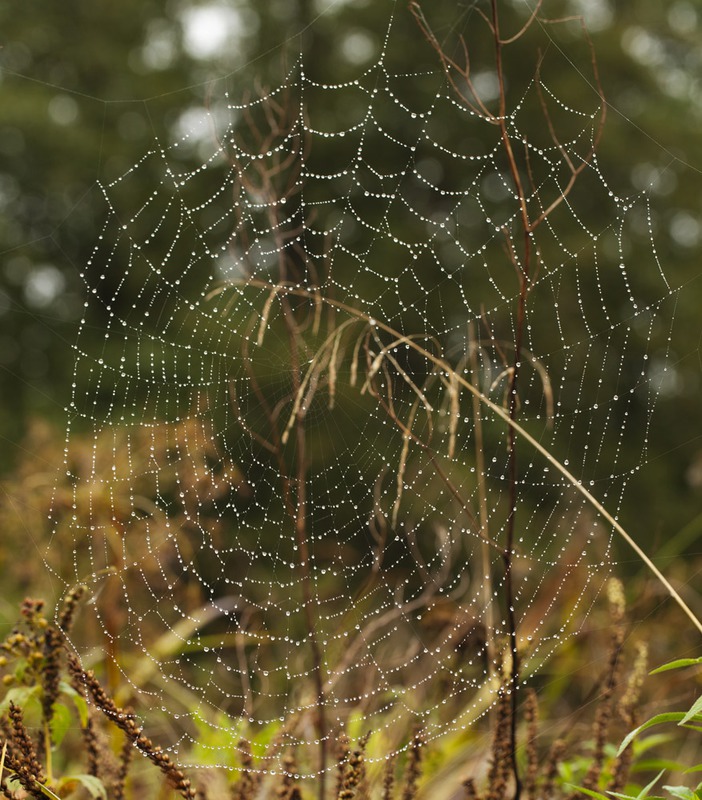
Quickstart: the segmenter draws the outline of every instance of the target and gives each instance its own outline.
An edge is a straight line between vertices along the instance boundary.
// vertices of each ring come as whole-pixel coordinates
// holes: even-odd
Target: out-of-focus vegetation
[[[227,599],[231,565],[225,544],[232,510],[247,505],[254,476],[230,455],[223,457],[206,414],[126,433],[115,426],[98,436],[73,432],[65,475],[56,476],[64,458],[63,421],[77,320],[100,341],[107,319],[83,309],[81,271],[92,285],[105,265],[89,262],[104,211],[95,180],[110,182],[158,142],[169,143],[198,124],[207,109],[216,117],[225,90],[241,98],[244,85],[275,84],[301,49],[309,76],[330,83],[352,77],[378,57],[391,4],[354,2],[170,3],[83,4],[70,0],[53,10],[31,2],[21,14],[0,9],[4,47],[0,55],[0,150],[7,158],[0,180],[5,216],[0,226],[0,357],[5,373],[0,431],[8,443],[0,515],[3,618],[8,629],[2,659],[4,765],[19,796],[151,797],[163,781],[186,798],[194,795],[188,778],[137,728],[128,709],[143,688],[186,710],[200,708],[197,661],[213,642],[233,659],[251,658],[250,642],[210,612],[211,598]],[[545,9],[552,18],[585,13],[610,111],[597,159],[616,193],[649,190],[656,252],[677,292],[671,356],[645,454],[637,441],[624,440],[621,462],[638,468],[620,513],[653,554],[661,542],[660,564],[699,614],[699,597],[691,590],[698,568],[700,469],[699,343],[700,170],[693,148],[702,108],[695,24],[700,10],[689,2],[554,2]],[[640,701],[656,714],[675,692],[689,700],[689,683],[672,681],[639,697],[646,655],[652,664],[688,654],[697,645],[692,632],[682,633],[658,586],[636,576],[625,588],[630,600],[626,618],[616,582],[608,611],[596,596],[605,574],[587,597],[593,608],[578,640],[569,640],[531,681],[536,691],[520,706],[520,765],[528,798],[571,798],[576,790],[632,792],[654,769],[681,770],[672,758],[648,759],[653,744],[674,751],[683,739],[642,739],[620,753],[616,745],[643,720]],[[424,796],[502,799],[511,788],[509,669],[506,656],[499,701],[490,723],[446,739],[434,753],[420,730],[398,729],[365,736],[362,704],[348,712],[346,732],[330,731],[339,763],[334,798],[392,796],[391,784],[404,800]],[[240,726],[240,749],[198,784],[202,797],[302,796],[296,774],[316,769],[316,754],[289,750],[283,776],[256,777],[284,753],[289,727],[302,727],[311,741],[319,721],[295,718],[258,732]],[[536,27],[513,51],[506,85],[516,95],[532,77],[541,52],[554,89],[591,113],[599,98],[578,65],[590,64],[577,22]],[[232,718],[244,719],[252,686],[242,688],[242,707],[222,708],[217,724],[190,715],[182,730],[197,744],[179,760],[205,766],[210,752],[232,738]],[[395,7],[391,68],[436,73],[436,55],[405,8]],[[439,3],[425,10],[445,49],[465,34],[476,60],[489,55],[490,42],[476,35],[474,4]],[[264,359],[266,397],[284,398],[288,379],[282,303],[266,319],[278,339]],[[565,607],[584,590],[586,566],[567,556],[568,571],[553,570],[539,587],[545,597],[555,586]],[[55,622],[45,617],[40,601],[24,601],[21,621],[12,628],[16,603],[27,594],[58,604],[70,574],[100,576],[99,589],[76,587]],[[287,647],[268,632],[262,605],[238,623],[256,635],[256,655],[271,663],[284,660]],[[433,603],[419,624],[424,642],[441,641],[461,610],[449,601]],[[116,191],[125,207],[151,191],[162,177],[155,159]],[[420,315],[403,318],[403,334],[438,314],[460,319],[462,301],[447,292],[436,309],[428,297]],[[662,364],[669,330],[664,324],[626,345]],[[439,717],[457,711],[444,699],[448,687],[439,682],[417,688],[417,699]],[[647,218],[638,217],[625,241],[629,264],[650,244]],[[564,629],[566,610],[534,604],[531,616],[542,615],[544,639]],[[578,199],[586,228],[602,227],[607,209],[588,197],[587,184]],[[261,557],[246,575],[263,602],[271,564]],[[237,419],[260,430],[261,403],[239,398]],[[418,685],[432,654],[426,649],[401,674],[407,685]],[[135,302],[143,286],[129,274],[118,292],[121,313]],[[333,460],[334,444],[310,435],[310,464]],[[454,644],[456,664],[484,631],[473,623]],[[355,420],[368,414],[368,396],[342,397],[337,400]],[[367,395],[376,398],[372,353],[361,337],[356,353],[365,354]],[[172,659],[185,680],[176,692],[158,666]],[[284,505],[271,503],[264,516],[268,531],[286,519]],[[328,497],[349,466],[338,459],[326,477]],[[357,292],[380,298],[371,272],[358,276]],[[173,602],[173,618],[148,616],[161,595]],[[648,397],[632,400],[632,416],[646,428]],[[67,656],[64,633],[84,654],[82,667]],[[131,746],[151,760],[152,769],[130,765]],[[332,571],[315,587],[320,597],[335,590]],[[527,508],[543,515],[539,489],[531,488]],[[583,233],[574,227],[558,233],[570,247]],[[504,9],[518,23],[526,8],[514,1]],[[382,432],[371,440],[385,453],[392,434]],[[447,187],[453,178],[436,162],[437,183]],[[113,414],[109,386],[97,414]],[[197,144],[182,156],[183,166],[198,162]],[[328,104],[329,118],[357,111]],[[544,128],[537,107],[525,127]],[[379,767],[389,752],[402,753],[384,772]],[[333,557],[359,558],[349,543]],[[308,512],[312,521],[328,517],[323,505]],[[361,698],[362,675],[348,681]],[[250,133],[251,121],[243,119],[240,136]],[[492,509],[502,513],[507,500],[499,498]],[[433,484],[413,476],[428,494]],[[267,470],[256,457],[247,468]]]
[[[1,11],[0,150],[4,156],[0,185],[4,213],[0,234],[0,360],[3,370],[0,430],[9,446],[3,449],[5,469],[16,461],[20,439],[32,414],[39,413],[61,425],[67,398],[75,327],[82,311],[82,285],[77,276],[85,269],[105,212],[95,180],[108,182],[137,161],[156,142],[167,143],[197,123],[208,105],[213,112],[226,90],[239,99],[255,81],[273,86],[301,50],[310,76],[332,82],[354,76],[378,56],[391,9],[390,2],[199,2],[90,4],[69,0],[59,8],[31,1],[18,13],[8,7]],[[624,510],[637,511],[645,497],[648,525],[642,533],[652,548],[664,544],[696,516],[700,493],[699,330],[700,167],[695,158],[701,107],[698,6],[685,0],[662,4],[651,0],[585,2],[552,0],[544,13],[553,18],[582,13],[593,37],[610,113],[598,159],[615,189],[625,192],[650,189],[657,253],[673,285],[686,287],[678,294],[670,369],[663,385],[646,466],[628,492]],[[598,99],[581,74],[587,64],[577,23],[542,30],[545,66],[554,89],[589,109]],[[401,4],[394,15],[393,69],[437,69],[434,53],[423,43],[408,12]],[[447,39],[479,29],[474,4],[433,3],[430,16],[436,34]],[[514,50],[506,70],[515,84],[531,75],[538,55],[532,41]],[[660,360],[666,331],[661,331],[651,357]],[[146,190],[159,180],[148,168],[141,179]],[[680,539],[680,547],[691,545],[698,523]],[[585,224],[596,227],[599,208],[593,207]],[[510,3],[517,19],[527,11],[526,4]],[[489,41],[474,45],[487,54]]]

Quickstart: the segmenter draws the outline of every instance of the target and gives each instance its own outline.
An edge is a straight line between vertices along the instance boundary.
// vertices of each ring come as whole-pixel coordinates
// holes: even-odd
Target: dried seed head
[[[607,585],[607,594],[610,608],[610,612],[614,622],[619,623],[623,619],[625,611],[625,595],[622,582],[617,578],[610,578]]]
[[[77,585],[70,590],[64,599],[62,609],[58,617],[57,622],[59,629],[65,633],[69,633],[72,627],[78,605],[87,588],[85,585]]]
[[[463,794],[464,800],[478,800],[478,795],[473,778],[466,778],[463,782],[464,796]]]

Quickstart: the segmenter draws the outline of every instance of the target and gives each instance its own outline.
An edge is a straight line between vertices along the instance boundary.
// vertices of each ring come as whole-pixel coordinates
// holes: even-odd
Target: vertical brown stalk
[[[538,754],[536,741],[538,734],[538,702],[536,693],[534,689],[529,689],[526,696],[525,719],[527,727],[527,740],[526,744],[527,760],[527,767],[524,784],[524,790],[528,800],[536,800],[537,792]]]
[[[505,234],[509,240],[509,253],[519,276],[520,284],[514,342],[514,358],[509,389],[508,412],[510,420],[515,421],[518,407],[517,396],[524,323],[531,259],[531,230],[526,203],[526,198],[506,123],[506,99],[502,57],[503,43],[500,32],[497,0],[491,0],[492,28],[495,45],[495,60],[499,91],[499,112],[497,120],[507,156],[510,171],[520,203],[520,216],[523,235],[523,251],[520,265],[511,243],[511,234],[505,229]],[[519,800],[521,793],[521,782],[517,761],[517,718],[519,679],[519,656],[517,644],[517,627],[514,603],[513,563],[517,502],[517,488],[518,472],[515,428],[509,426],[508,437],[509,511],[503,560],[505,577],[505,601],[511,659],[510,682],[511,713],[510,718],[510,760],[515,783],[514,800]]]
[[[308,466],[306,444],[306,432],[304,418],[305,409],[301,406],[298,411],[295,423],[296,445],[296,462],[294,519],[296,539],[299,555],[299,563],[302,575],[302,586],[306,623],[313,662],[314,679],[317,698],[317,728],[319,739],[320,768],[318,792],[319,800],[324,800],[326,793],[327,729],[325,707],[324,675],[322,664],[322,655],[316,630],[315,605],[313,597],[307,519],[307,494],[306,487]],[[294,396],[298,395],[301,389],[301,370],[298,343],[298,331],[291,306],[287,297],[283,297],[281,301],[290,344]],[[283,274],[280,279],[285,280],[287,275]]]
[[[506,86],[503,64],[503,48],[522,38],[537,19],[543,0],[537,0],[528,19],[516,34],[504,38],[501,33],[497,0],[491,0],[489,14],[476,7],[477,13],[489,28],[494,44],[494,60],[498,89],[498,112],[491,111],[472,79],[469,47],[463,37],[459,37],[463,58],[450,56],[446,46],[432,31],[417,0],[410,0],[410,10],[427,40],[439,57],[449,84],[461,102],[476,116],[495,126],[499,132],[519,207],[514,231],[506,224],[503,229],[508,257],[519,278],[519,289],[514,326],[514,357],[508,369],[509,379],[507,408],[504,417],[509,424],[507,438],[508,458],[509,506],[504,551],[502,556],[505,576],[505,600],[511,662],[511,673],[508,687],[511,703],[511,760],[515,783],[515,800],[520,800],[521,784],[516,761],[517,739],[517,714],[520,666],[517,644],[517,626],[514,599],[513,569],[518,473],[516,446],[518,395],[527,301],[535,271],[538,267],[538,252],[533,237],[536,230],[569,196],[579,176],[589,165],[599,142],[606,115],[606,107],[591,41],[583,25],[584,35],[590,47],[594,82],[601,101],[600,119],[589,152],[574,161],[560,141],[540,89],[538,66],[536,72],[536,81],[546,128],[569,173],[568,181],[557,196],[538,211],[534,219],[530,218],[527,202],[530,197],[539,197],[538,187],[534,184],[527,158],[528,188],[520,173],[508,124]],[[479,395],[471,388],[475,397]]]
[[[483,540],[481,544],[482,584],[485,620],[486,640],[485,644],[487,669],[490,675],[494,670],[492,660],[494,656],[492,639],[494,630],[494,618],[491,577],[490,548],[487,541],[489,537],[487,495],[485,476],[485,462],[481,407],[480,399],[474,393],[472,396],[477,484],[479,500],[479,523]],[[469,359],[472,381],[475,386],[480,386],[478,357],[479,337],[476,332],[475,327],[472,323],[469,328]]]
[[[255,160],[251,169],[258,179],[247,173],[247,166],[231,158],[243,187],[269,199],[268,214],[270,230],[275,232],[278,255],[279,286],[285,285],[297,269],[296,254],[304,263],[306,268],[312,270],[303,249],[289,246],[304,229],[299,222],[292,229],[287,225],[293,221],[282,219],[279,210],[279,200],[292,198],[298,189],[298,180],[305,153],[304,136],[293,132],[298,123],[298,110],[287,93],[280,100],[263,102],[265,125],[261,129],[251,116],[246,117],[245,123],[259,150],[260,158]],[[317,727],[320,761],[319,800],[324,800],[326,791],[327,729],[322,654],[317,633],[308,530],[307,491],[306,487],[308,467],[304,402],[295,414],[295,451],[293,467],[289,470],[282,449],[287,437],[281,438],[278,426],[278,413],[270,409],[251,371],[249,375],[253,388],[270,423],[269,439],[264,445],[276,456],[281,477],[285,507],[294,524],[307,633],[310,645],[317,702]],[[268,301],[278,298],[288,338],[292,381],[292,397],[299,397],[302,385],[302,369],[300,357],[300,331],[288,291],[278,294],[275,288]],[[291,144],[290,152],[283,156],[273,144],[289,136]],[[260,345],[269,312],[269,308],[262,314],[259,338]]]

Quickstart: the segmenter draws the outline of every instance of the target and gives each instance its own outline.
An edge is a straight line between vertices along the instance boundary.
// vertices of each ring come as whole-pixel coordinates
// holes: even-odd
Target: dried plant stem
[[[387,760],[385,764],[383,779],[382,800],[393,800],[394,793],[395,773],[396,756],[393,753]]]
[[[135,748],[131,739],[125,736],[119,757],[119,764],[116,776],[111,786],[111,796],[112,800],[124,800],[126,781]]]
[[[499,691],[490,763],[486,800],[503,800],[507,790],[507,779],[512,769],[512,741],[511,728],[512,702],[506,687],[502,686]]]
[[[247,739],[243,739],[238,742],[238,747],[240,754],[241,767],[242,767],[240,776],[232,788],[231,794],[232,800],[252,800],[254,796],[258,783],[253,774],[254,763],[250,744]]]
[[[558,767],[565,751],[565,741],[558,739],[553,743],[548,756],[546,764],[544,781],[541,787],[541,796],[542,800],[552,800],[556,778],[558,774]]]
[[[582,787],[589,790],[596,789],[604,764],[607,736],[617,700],[614,693],[620,670],[620,662],[619,658],[624,638],[623,618],[624,612],[624,601],[623,590],[620,581],[610,581],[609,595],[611,614],[613,623],[606,676],[604,686],[600,696],[593,726],[594,747],[589,768],[582,782]],[[576,800],[581,795],[576,792],[571,795],[569,800]]]
[[[405,775],[402,800],[415,800],[418,779],[421,773],[422,749],[424,742],[424,737],[421,729],[417,728],[414,733],[409,750],[407,764],[405,770]]]
[[[295,427],[296,440],[295,519],[295,530],[302,576],[302,586],[307,628],[313,662],[313,670],[317,699],[317,726],[319,741],[320,765],[318,791],[319,800],[324,800],[326,793],[326,760],[327,730],[325,706],[324,674],[322,664],[322,655],[316,628],[316,606],[314,600],[310,562],[311,556],[307,528],[307,454],[306,431],[304,418],[306,409],[302,406],[296,414]],[[298,330],[287,298],[283,298],[282,303],[289,336],[290,348],[293,371],[293,388],[296,397],[301,391],[301,373],[298,343]]]
[[[479,521],[483,541],[481,545],[482,585],[486,634],[486,663],[489,674],[494,671],[493,659],[495,655],[492,639],[494,630],[494,615],[491,573],[490,551],[487,541],[490,537],[485,473],[483,431],[480,401],[474,393],[471,397],[473,413],[474,433],[474,444],[479,504]],[[478,339],[473,323],[469,328],[469,357],[472,382],[477,386],[479,375],[478,352]]]
[[[538,754],[536,745],[536,741],[538,733],[538,702],[536,693],[532,688],[526,694],[525,718],[527,729],[526,743],[527,763],[527,767],[524,784],[524,788],[527,800],[536,800],[536,785],[538,766]]]
[[[348,736],[342,732],[337,739],[336,759],[337,763],[337,778],[334,797],[338,798],[343,787],[345,771],[348,760],[350,749]]]
[[[508,390],[506,415],[510,423],[507,433],[509,500],[509,515],[507,519],[503,559],[505,609],[511,656],[510,691],[512,709],[510,727],[512,770],[515,782],[514,800],[519,800],[521,789],[517,760],[517,714],[519,687],[519,656],[513,580],[513,562],[517,507],[518,468],[517,463],[517,430],[515,426],[519,405],[518,393],[527,302],[533,279],[533,273],[538,266],[538,252],[533,234],[567,198],[581,173],[589,165],[599,142],[606,115],[606,107],[593,52],[592,59],[594,78],[601,100],[600,120],[589,151],[576,166],[559,140],[544,99],[540,93],[541,104],[548,131],[570,173],[567,184],[550,204],[542,205],[535,219],[531,219],[526,181],[531,183],[532,194],[538,196],[527,158],[527,175],[523,178],[513,146],[513,134],[508,123],[506,87],[503,65],[503,48],[521,39],[537,18],[542,2],[537,2],[528,19],[514,35],[507,37],[502,36],[497,0],[491,0],[489,14],[477,7],[477,12],[485,22],[492,35],[494,47],[494,60],[498,91],[498,109],[494,113],[482,98],[471,78],[470,50],[463,36],[459,37],[462,48],[463,65],[450,55],[447,48],[432,31],[417,0],[412,0],[410,9],[427,40],[439,57],[447,78],[458,97],[477,116],[498,128],[519,208],[513,228],[507,225],[503,228],[507,255],[519,279],[519,289],[514,326],[514,358],[511,366],[505,365],[505,372],[510,378]]]
[[[287,469],[281,470],[287,507],[293,518],[298,552],[306,624],[313,664],[313,672],[317,698],[317,726],[320,757],[318,791],[319,800],[325,800],[326,789],[327,729],[322,658],[316,627],[316,610],[310,565],[307,512],[307,447],[305,421],[307,397],[303,397],[300,345],[300,328],[286,292],[278,299],[278,288],[294,277],[296,269],[295,255],[299,256],[308,270],[313,268],[303,248],[289,246],[303,230],[302,224],[286,232],[281,225],[278,200],[294,193],[304,158],[305,142],[302,136],[293,135],[293,146],[287,156],[281,157],[276,148],[273,158],[256,160],[254,167],[259,179],[258,192],[271,200],[268,209],[270,229],[276,232],[280,283],[272,286],[259,327],[257,342],[262,344],[273,301],[279,299],[288,336],[294,399],[300,403],[294,414],[295,442],[296,447],[294,477],[288,475]],[[280,103],[271,99],[262,105],[268,130],[263,134],[251,118],[247,119],[249,130],[257,136],[260,155],[269,152],[276,137],[292,133],[297,124],[297,110],[289,97],[283,97]],[[282,448],[287,439],[287,429],[280,437],[277,415],[272,414],[270,435],[275,439],[274,448],[280,465],[284,462]],[[315,309],[313,331],[318,327],[321,296],[318,289],[312,289],[312,295]],[[242,184],[253,184],[240,165],[236,165]],[[317,381],[313,374],[311,382]]]

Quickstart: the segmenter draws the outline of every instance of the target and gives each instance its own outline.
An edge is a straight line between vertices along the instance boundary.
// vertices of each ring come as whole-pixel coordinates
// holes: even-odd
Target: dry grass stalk
[[[373,326],[393,336],[407,341],[409,347],[446,374],[456,372],[456,381],[507,426],[526,442],[563,476],[566,480],[587,502],[627,543],[666,590],[697,629],[702,633],[702,623],[673,586],[638,543],[591,493],[584,482],[580,480],[539,441],[499,405],[495,404],[472,383],[455,371],[447,361],[414,341],[409,337],[404,337],[390,326],[378,320],[373,320]],[[341,310],[358,320],[369,322],[369,316],[342,301],[327,297],[322,300],[331,308]],[[367,331],[357,340],[351,365],[351,385],[355,385],[355,377],[358,369],[357,360],[360,347],[368,336]],[[309,298],[312,294],[308,289],[284,283],[288,296]],[[272,288],[270,283],[251,278],[246,281],[247,288]],[[481,529],[476,527],[484,541],[501,552],[505,550],[483,535]],[[463,510],[470,511],[465,505]]]
[[[394,795],[395,774],[396,756],[394,753],[386,761],[384,770],[382,792],[382,800],[392,800]]]
[[[512,740],[511,735],[511,726],[512,706],[510,694],[505,687],[501,687],[498,693],[497,711],[493,739],[488,780],[486,800],[504,800],[507,788],[507,779],[511,769]]]
[[[553,797],[556,779],[558,775],[558,768],[563,756],[565,752],[566,746],[564,740],[558,739],[553,744],[549,752],[544,773],[544,781],[541,787],[541,796],[542,800],[549,800]]]
[[[126,781],[134,752],[134,746],[131,740],[126,735],[119,756],[119,764],[117,772],[111,786],[111,800],[124,800]]]
[[[623,622],[625,610],[625,604],[623,587],[619,579],[611,579],[608,585],[608,595],[612,628],[609,654],[604,686],[600,696],[592,731],[594,743],[594,747],[588,771],[582,783],[583,787],[591,790],[596,788],[604,765],[605,755],[605,747],[616,704],[614,692],[620,672],[620,662],[619,658],[624,638],[624,629]],[[576,800],[579,795],[575,793],[570,796],[569,800]]]
[[[644,679],[647,673],[648,655],[648,648],[646,643],[642,642],[637,645],[637,655],[625,691],[617,705],[617,714],[628,729],[634,729],[638,724],[637,707]],[[629,775],[633,758],[633,748],[628,747],[616,758],[612,771],[612,775],[607,788],[608,792],[622,792],[626,785]]]
[[[449,379],[446,385],[449,396],[449,435],[448,454],[449,458],[453,458],[456,451],[456,443],[458,426],[460,419],[460,387],[456,379],[455,372],[449,373]]]
[[[4,784],[4,780],[5,764],[7,755],[8,745],[7,741],[4,741],[0,755],[0,792],[5,799],[13,800],[13,796]]]
[[[257,786],[256,777],[253,772],[254,763],[250,743],[245,739],[241,739],[238,744],[239,753],[242,770],[239,778],[232,786],[231,795],[232,800],[250,800],[254,797]]]
[[[15,777],[30,797],[35,798],[44,797],[38,784],[46,784],[46,777],[40,763],[33,743],[24,725],[22,710],[11,702],[7,717],[3,716],[0,720],[4,740],[3,751],[4,767],[13,772]]]
[[[189,779],[185,775],[170,759],[160,746],[156,745],[142,733],[130,714],[118,707],[106,693],[92,672],[83,670],[73,656],[68,656],[68,662],[69,670],[75,678],[85,689],[101,712],[114,724],[121,729],[136,748],[160,769],[170,786],[187,800],[193,800],[198,796]]]
[[[295,758],[291,755],[286,755],[283,760],[283,773],[280,786],[276,789],[276,795],[279,800],[301,800],[301,790],[297,778],[297,768]]]
[[[71,589],[65,597],[63,602],[63,606],[57,618],[57,627],[65,634],[69,633],[72,628],[79,603],[87,589],[85,585],[79,584]]]
[[[413,736],[408,754],[408,758],[405,770],[405,776],[402,796],[402,800],[414,800],[416,793],[418,780],[421,774],[422,748],[424,744],[424,735],[421,728],[416,728]]]
[[[265,304],[261,315],[259,327],[256,340],[257,346],[262,346],[265,334],[268,324],[269,317],[273,302],[276,298],[278,293],[278,288],[276,287],[270,292]]]
[[[339,797],[343,786],[345,773],[350,750],[350,746],[348,736],[343,732],[338,735],[336,746],[336,761],[337,765],[336,772],[337,778],[335,792],[335,797]]]
[[[339,358],[339,350],[342,336],[340,331],[335,331],[331,355],[329,360],[328,381],[328,407],[330,410],[334,408],[335,403]]]
[[[410,433],[418,407],[417,400],[412,405],[406,425],[408,430],[403,432],[403,443],[398,465],[396,480],[396,498],[393,505],[391,520],[392,529],[396,529],[404,486],[404,479],[409,453],[410,437]]]
[[[538,768],[538,755],[536,743],[538,732],[538,700],[535,690],[531,689],[527,692],[525,710],[525,719],[527,727],[526,747],[527,763],[527,768],[524,780],[524,790],[528,800],[535,800],[536,796],[536,788]]]

